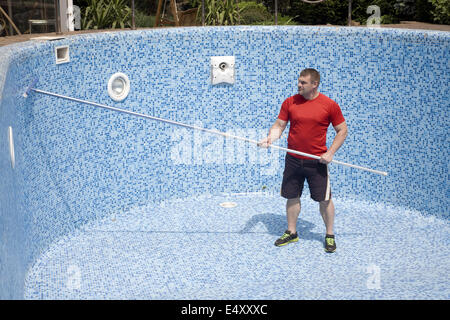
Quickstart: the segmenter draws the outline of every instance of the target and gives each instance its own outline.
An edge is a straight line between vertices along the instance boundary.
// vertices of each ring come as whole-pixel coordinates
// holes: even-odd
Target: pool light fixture
[[[108,93],[111,98],[116,101],[121,101],[125,99],[128,95],[130,90],[130,83],[129,79],[127,75],[123,73],[114,73],[110,78],[108,84]]]

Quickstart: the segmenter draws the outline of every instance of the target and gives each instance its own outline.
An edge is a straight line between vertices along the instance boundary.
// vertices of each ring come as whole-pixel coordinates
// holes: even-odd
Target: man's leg
[[[287,154],[285,161],[285,169],[283,173],[283,179],[281,189],[281,196],[287,199],[286,207],[286,211],[288,226],[288,228],[280,238],[275,241],[275,246],[283,246],[293,242],[297,242],[299,239],[296,230],[296,226],[300,210],[300,198],[302,193],[305,177],[303,173],[302,165],[303,161]]]
[[[333,201],[330,199],[331,200],[324,201],[320,201],[319,204],[319,209],[326,227],[326,234],[330,235],[334,235],[333,226],[334,228],[334,223],[335,209]]]
[[[331,191],[327,165],[319,164],[317,167],[311,170],[311,174],[307,178],[311,193],[311,198],[319,202],[319,210],[323,219],[326,228],[325,243],[325,251],[330,253],[335,252],[336,246],[333,227],[334,227],[334,223],[335,209],[333,201],[331,199]]]
[[[290,233],[295,233],[296,231],[296,226],[299,215],[301,208],[300,198],[294,198],[292,199],[288,199],[286,205],[286,209],[288,225],[288,230],[292,232]]]
[[[280,238],[275,241],[275,246],[283,246],[293,242],[297,242],[299,239],[296,230],[296,226],[298,218],[300,211],[300,199],[298,198],[287,199],[286,207],[286,211],[288,224],[288,229]]]

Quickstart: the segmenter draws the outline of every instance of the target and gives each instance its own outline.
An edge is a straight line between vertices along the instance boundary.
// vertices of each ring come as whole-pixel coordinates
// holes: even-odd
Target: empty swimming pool
[[[447,120],[450,97],[449,33],[438,31],[293,26],[285,27],[247,27],[175,28],[77,35],[54,41],[21,43],[0,48],[0,166],[2,174],[0,185],[0,298],[22,299],[446,299],[450,298],[450,284],[445,271],[449,258],[448,162],[446,156],[449,143]],[[249,143],[34,92],[23,96],[29,86],[55,93],[257,140],[265,136],[285,98],[296,93],[298,73],[309,66],[321,72],[320,91],[339,103],[349,128],[349,136],[334,159],[389,172],[387,177],[330,163],[331,187],[336,209],[335,230],[338,249],[333,255],[323,252],[324,226],[316,203],[309,198],[309,189],[304,190],[298,227],[300,242],[279,248],[272,244],[286,230],[285,200],[279,196],[285,153],[276,149],[261,149]],[[232,83],[213,83],[211,57],[234,57],[234,78]],[[125,99],[110,97],[111,91],[122,94],[121,85],[129,79],[129,93]],[[68,56],[60,63],[56,49],[62,47]],[[287,130],[277,144],[286,147]],[[335,135],[329,129],[328,147]],[[126,74],[112,82],[111,75]]]

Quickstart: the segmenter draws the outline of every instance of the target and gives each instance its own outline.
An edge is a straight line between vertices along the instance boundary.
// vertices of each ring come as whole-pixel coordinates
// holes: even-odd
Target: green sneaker
[[[286,230],[282,236],[278,239],[275,242],[275,246],[283,246],[293,242],[297,242],[299,240],[297,232],[293,233],[293,234],[288,230]]]
[[[325,246],[324,248],[327,253],[331,253],[335,252],[336,248],[336,244],[334,235],[329,235],[327,234],[325,238]]]

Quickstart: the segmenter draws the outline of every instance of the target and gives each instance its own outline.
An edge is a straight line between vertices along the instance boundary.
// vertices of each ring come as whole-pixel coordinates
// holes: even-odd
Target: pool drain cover
[[[220,203],[220,206],[224,208],[232,208],[237,206],[237,203],[233,202],[224,202]]]

